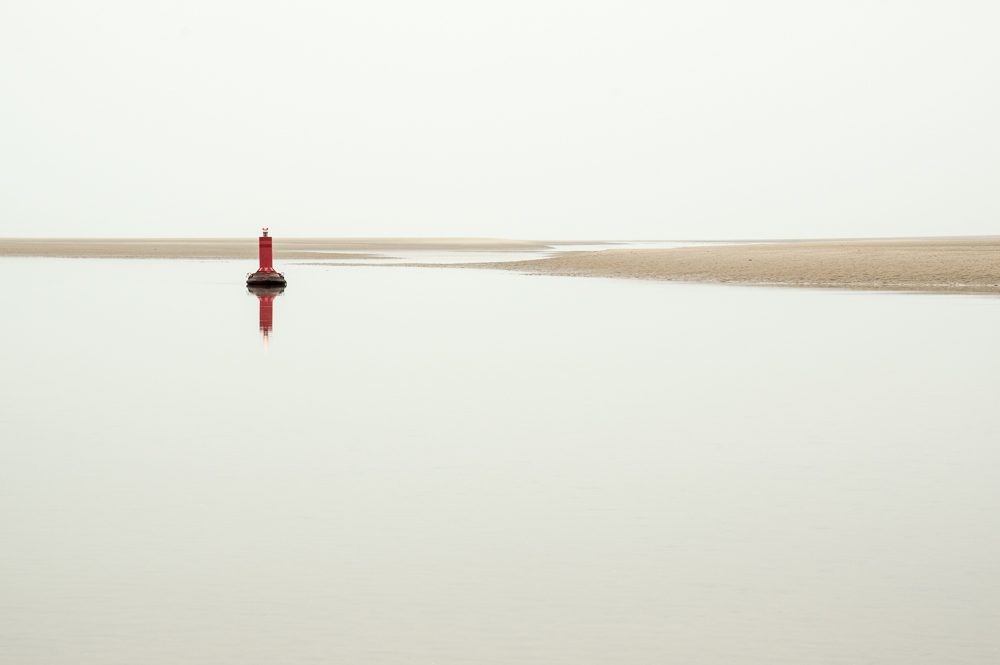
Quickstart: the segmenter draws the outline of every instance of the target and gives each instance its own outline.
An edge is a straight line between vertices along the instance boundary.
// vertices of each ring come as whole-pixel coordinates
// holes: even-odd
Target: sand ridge
[[[784,286],[966,292],[1000,292],[1000,236],[976,237],[783,242],[769,244],[718,245],[665,249],[614,249],[592,252],[575,252],[551,258],[504,263],[468,264],[464,266],[509,270],[542,274]]]
[[[487,268],[541,274],[758,285],[866,289],[1000,293],[1000,236],[895,239],[866,239],[776,242],[752,244],[721,244],[667,249],[633,248],[565,252],[555,257],[505,262],[449,264],[394,264],[400,266]],[[103,258],[231,259],[254,261],[257,257],[257,238],[229,239],[12,239],[0,239],[0,256]],[[389,257],[381,252],[407,250],[523,252],[552,250],[551,244],[585,244],[581,241],[551,242],[474,238],[274,238],[275,259],[346,261]]]
[[[0,256],[20,256],[66,258],[154,258],[177,259],[239,259],[256,260],[258,238],[0,238]],[[548,245],[539,242],[485,238],[277,238],[273,242],[275,259],[345,259],[386,258],[380,252],[397,250],[508,251],[531,251],[548,249]],[[366,252],[339,255],[335,252]]]

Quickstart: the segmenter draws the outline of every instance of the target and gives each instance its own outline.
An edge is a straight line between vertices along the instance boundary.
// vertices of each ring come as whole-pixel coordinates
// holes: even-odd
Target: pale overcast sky
[[[263,223],[282,236],[483,236],[529,238],[757,238],[991,234],[1000,228],[1000,3],[914,0],[613,2],[558,1],[426,2],[181,2],[7,0],[0,7],[0,236],[252,236]]]

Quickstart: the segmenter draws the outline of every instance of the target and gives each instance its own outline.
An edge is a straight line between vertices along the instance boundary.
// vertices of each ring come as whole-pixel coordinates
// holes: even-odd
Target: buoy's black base
[[[247,287],[248,292],[259,297],[274,297],[283,293],[285,289],[285,285],[273,285],[248,284]]]
[[[286,286],[286,280],[282,274],[272,270],[273,271],[258,271],[249,276],[247,282],[247,286]]]

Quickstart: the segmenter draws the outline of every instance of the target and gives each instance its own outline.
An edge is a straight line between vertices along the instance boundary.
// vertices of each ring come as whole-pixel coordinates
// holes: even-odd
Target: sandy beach
[[[555,257],[505,262],[451,264],[455,267],[509,270],[537,274],[756,285],[956,292],[1000,292],[1000,236],[931,238],[792,241],[750,244],[723,244],[665,249],[629,248],[594,251],[571,251]],[[257,252],[257,239],[15,239],[0,239],[0,256],[91,258],[236,259],[255,260]],[[391,256],[391,252],[407,250],[518,252],[550,251],[553,244],[575,244],[567,241],[534,241],[481,238],[275,238],[275,259],[286,261],[360,261]]]
[[[19,256],[73,258],[243,259],[252,260],[257,259],[257,238],[139,238],[0,238],[0,256]],[[312,259],[355,259],[379,257],[394,250],[488,251],[530,251],[548,249],[547,244],[540,242],[485,238],[274,238],[274,257],[279,260]],[[339,256],[335,252],[355,252]]]
[[[1000,237],[972,237],[860,240],[798,241],[767,244],[719,245],[666,249],[612,249],[594,252],[576,252],[556,257],[537,260],[473,265],[468,266],[543,274],[758,285],[956,292],[1000,292]]]

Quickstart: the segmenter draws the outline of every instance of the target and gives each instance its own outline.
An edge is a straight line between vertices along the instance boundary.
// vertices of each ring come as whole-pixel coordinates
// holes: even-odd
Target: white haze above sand
[[[1000,2],[794,2],[790,0],[587,3],[553,0],[464,3],[450,2],[276,3],[203,0],[148,4],[95,0],[83,3],[2,2],[0,17],[0,237],[239,237],[268,225],[280,237],[393,236],[572,238],[812,238],[993,233],[1000,210],[995,184],[1000,176],[1000,86],[994,85],[1000,54]]]

